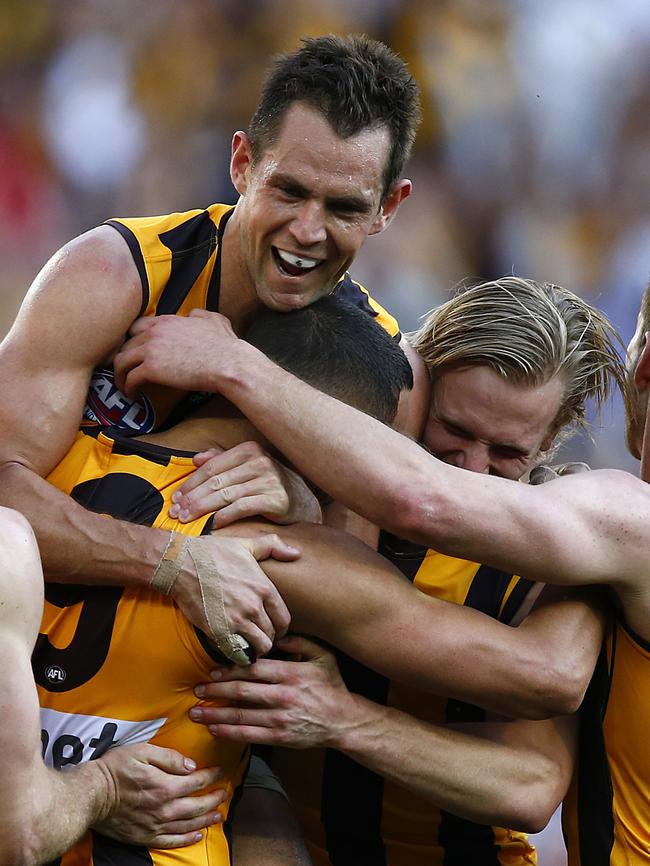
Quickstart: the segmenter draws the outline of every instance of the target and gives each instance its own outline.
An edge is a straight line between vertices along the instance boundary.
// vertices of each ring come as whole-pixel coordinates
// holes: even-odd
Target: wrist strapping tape
[[[150,586],[165,595],[169,595],[180,572],[189,541],[188,537],[172,531],[160,561],[155,569],[150,581]]]
[[[187,551],[195,566],[200,588],[204,612],[211,631],[210,637],[216,644],[219,650],[230,660],[240,665],[248,665],[255,660],[255,654],[247,640],[240,635],[231,631],[228,622],[224,602],[222,586],[223,577],[216,569],[213,559],[205,555],[201,547],[197,545],[188,547]]]

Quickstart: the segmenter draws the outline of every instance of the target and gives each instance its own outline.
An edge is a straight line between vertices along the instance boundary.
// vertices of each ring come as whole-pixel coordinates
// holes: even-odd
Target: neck
[[[199,452],[214,448],[226,450],[247,441],[256,441],[269,450],[270,445],[248,420],[236,412],[232,412],[232,406],[213,406],[210,414],[209,404],[168,430],[139,437],[143,441],[150,442],[170,449],[194,452]],[[218,410],[218,417],[214,414]]]
[[[241,335],[252,321],[261,307],[242,252],[241,217],[241,204],[238,203],[226,226],[222,240],[219,306],[219,312],[228,318],[236,334]]]

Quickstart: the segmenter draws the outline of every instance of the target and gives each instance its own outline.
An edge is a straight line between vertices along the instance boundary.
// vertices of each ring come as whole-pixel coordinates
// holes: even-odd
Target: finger
[[[183,833],[193,830],[197,830],[215,823],[214,817],[219,807],[231,796],[232,790],[230,786],[226,788],[220,788],[199,796],[189,796],[177,799],[165,810],[169,817],[164,822],[160,821],[160,832],[173,833]]]
[[[284,659],[260,658],[252,665],[244,670],[228,665],[217,667],[210,671],[211,683],[235,681],[244,681],[248,682],[278,684],[286,681],[291,672],[290,663]]]
[[[275,633],[272,625],[270,619],[268,619],[269,626],[267,631],[262,630],[257,624],[251,621],[247,621],[235,626],[231,625],[231,630],[245,638],[253,649],[255,656],[262,656],[271,651],[275,637]],[[237,658],[227,653],[238,666],[245,666],[240,665]],[[250,664],[250,660],[244,664],[247,666]]]
[[[219,455],[219,454],[224,453],[224,449],[213,447],[213,448],[194,454],[192,459],[195,466],[200,467],[208,460]]]
[[[579,474],[591,471],[591,467],[587,464],[583,462],[570,462],[557,467],[556,470],[560,476]]]
[[[162,834],[154,837],[149,847],[160,849],[174,849],[198,843],[203,839],[203,833],[198,831],[193,831],[182,835],[170,834]]]
[[[254,707],[242,706],[222,706],[212,708],[212,715],[215,720],[213,725],[223,725],[260,728],[273,728],[277,729],[281,727],[281,721],[279,715],[287,716],[283,709],[273,711],[267,706]],[[273,706],[272,702],[269,706]]]
[[[241,725],[216,724],[208,727],[209,732],[217,738],[234,742],[265,745],[279,745],[283,742],[284,735],[276,729],[267,727],[260,727]]]
[[[242,543],[258,561],[270,558],[273,558],[279,561],[292,561],[296,559],[300,556],[300,550],[297,548],[284,542],[281,538],[274,533],[265,533],[251,538],[241,539]]]
[[[264,453],[258,444],[249,442],[238,445],[214,455],[207,461],[203,462],[200,468],[189,477],[179,489],[180,494],[187,493],[209,480],[211,476],[219,475],[241,466],[245,465]],[[248,478],[252,477],[249,472]],[[201,452],[205,454],[210,452]]]
[[[275,647],[282,652],[298,656],[303,660],[311,660],[327,656],[334,658],[334,654],[322,644],[316,641],[297,634],[291,634],[281,638],[276,641]]]
[[[233,615],[229,616],[229,622],[231,631],[241,634],[245,638],[252,644],[251,637],[258,641],[260,633],[266,636],[273,643],[275,639],[275,627],[264,606],[260,606],[247,617]],[[264,651],[269,652],[272,646]]]
[[[195,490],[188,496],[184,496],[170,507],[170,517],[176,517],[184,523],[207,514],[218,511],[240,502],[244,503],[242,514],[246,516],[264,516],[261,511],[251,511],[252,507],[265,506],[265,511],[276,512],[281,510],[278,502],[279,498],[276,491],[260,491],[260,484],[264,483],[261,479],[247,480],[241,483],[227,483],[226,476],[218,476],[221,483],[218,487],[215,479],[211,479],[203,486]],[[255,503],[247,501],[254,497]]]
[[[131,345],[131,340],[122,347],[122,348],[113,361],[113,365],[115,377],[115,383],[119,390],[128,396],[133,396],[136,392],[132,390],[137,384],[137,377],[131,375],[134,369],[138,368],[142,364],[144,357],[144,346],[137,344]]]
[[[547,482],[553,480],[558,477],[556,472],[550,467],[541,465],[533,468],[530,473],[529,478],[529,484],[534,485],[539,485]]]
[[[287,632],[291,623],[291,615],[286,605],[279,592],[273,584],[270,584],[272,591],[264,600],[264,608],[266,613],[272,624],[274,631],[273,640],[281,639]]]
[[[267,708],[285,706],[287,702],[288,688],[283,684],[276,684],[235,681],[213,683],[211,690],[211,699],[220,702],[217,707],[204,704],[191,708],[190,717],[193,721],[199,721],[205,724],[207,720],[214,720],[218,719],[217,710],[221,709],[221,702],[226,702],[229,707]]]
[[[156,324],[156,318],[149,316],[142,316],[134,321],[129,329],[129,334],[133,337],[143,333],[148,330]]]
[[[183,844],[191,844],[202,839],[204,835],[200,831],[216,824],[223,822],[224,818],[220,812],[213,812],[199,818],[186,821],[171,822],[160,829],[158,834],[154,838],[152,843],[147,847],[164,848],[170,848],[179,847]],[[190,838],[190,842],[177,843],[177,840]],[[161,844],[160,840],[164,840],[168,844]]]
[[[212,312],[206,310],[202,308],[195,308],[190,311],[188,315],[191,317],[200,318],[217,318],[221,320],[227,321],[224,317],[219,314]]]
[[[144,744],[140,747],[141,751],[138,754],[138,759],[171,774],[181,775],[186,776],[192,773],[201,772],[196,770],[196,765],[193,760],[184,756],[179,751],[150,744]],[[211,768],[216,771],[219,768]]]
[[[250,517],[275,515],[273,509],[274,501],[272,497],[265,495],[258,495],[256,496],[247,496],[217,510],[215,508],[215,515],[213,521],[213,528],[223,528],[236,522]]]

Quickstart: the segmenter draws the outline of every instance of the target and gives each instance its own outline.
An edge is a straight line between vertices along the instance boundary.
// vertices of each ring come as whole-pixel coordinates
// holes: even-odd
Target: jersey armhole
[[[108,220],[104,224],[112,227],[119,232],[126,242],[128,246],[141,279],[142,293],[142,301],[140,311],[138,316],[142,316],[148,306],[150,294],[149,283],[144,259],[140,245],[136,235],[128,227],[116,220]]]

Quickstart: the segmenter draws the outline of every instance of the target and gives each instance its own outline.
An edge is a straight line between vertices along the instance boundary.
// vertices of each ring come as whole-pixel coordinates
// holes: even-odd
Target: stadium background
[[[422,88],[424,120],[407,173],[416,189],[389,230],[366,244],[353,271],[399,318],[404,331],[417,326],[419,315],[446,298],[451,286],[464,279],[513,273],[565,284],[605,309],[627,340],[650,268],[650,13],[647,0],[395,0],[137,0],[0,0],[0,333],[7,330],[28,285],[50,254],[69,238],[110,217],[171,212],[234,199],[227,173],[231,133],[246,125],[254,107],[263,70],[272,52],[295,48],[301,35],[362,30],[387,42],[407,59]],[[595,431],[596,447],[583,437],[568,453],[592,464],[637,469],[622,447],[621,403],[616,400]]]

